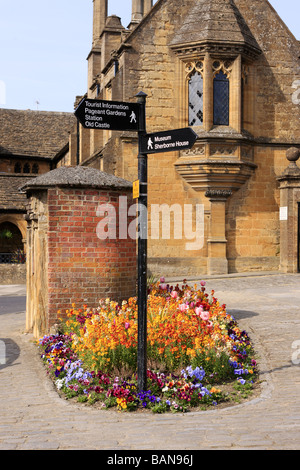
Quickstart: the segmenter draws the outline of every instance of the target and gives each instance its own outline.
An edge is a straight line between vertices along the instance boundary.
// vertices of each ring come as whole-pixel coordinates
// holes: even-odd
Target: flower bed
[[[39,346],[42,350],[42,358],[58,390],[68,398],[76,397],[79,402],[98,403],[104,408],[116,407],[120,410],[150,409],[154,412],[177,411],[183,412],[200,407],[204,408],[224,402],[230,398],[222,389],[222,385],[237,383],[235,388],[247,390],[252,388],[257,375],[256,363],[253,349],[248,334],[240,329],[235,319],[226,312],[226,306],[221,304],[214,296],[214,290],[209,296],[205,291],[205,282],[192,288],[185,281],[182,286],[168,286],[162,277],[159,283],[149,285],[147,317],[147,390],[141,392],[137,390],[136,366],[137,362],[137,298],[132,298],[119,305],[109,299],[100,300],[98,308],[91,309],[76,309],[75,304],[67,314],[67,320],[61,322],[59,334],[46,336],[39,340]]]

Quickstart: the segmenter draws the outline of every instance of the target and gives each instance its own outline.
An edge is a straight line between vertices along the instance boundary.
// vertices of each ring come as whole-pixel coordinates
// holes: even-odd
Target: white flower
[[[76,334],[74,334],[73,337],[73,341],[74,345],[77,345],[79,341],[79,340]]]
[[[64,379],[57,379],[55,382],[56,388],[59,390],[63,387],[64,383]]]

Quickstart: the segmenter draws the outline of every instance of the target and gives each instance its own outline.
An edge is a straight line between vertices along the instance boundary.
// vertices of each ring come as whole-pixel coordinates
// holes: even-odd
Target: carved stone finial
[[[292,162],[296,162],[300,157],[300,149],[299,149],[295,147],[290,147],[286,152],[286,157],[288,161]]]
[[[300,168],[296,163],[300,156],[300,149],[299,149],[295,147],[290,147],[286,152],[286,157],[289,162],[290,162],[288,166],[284,171],[277,179],[279,181],[296,181],[294,180],[300,181]]]

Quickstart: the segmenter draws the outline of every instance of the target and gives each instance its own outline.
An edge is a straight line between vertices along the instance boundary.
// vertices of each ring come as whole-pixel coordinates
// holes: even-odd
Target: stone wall
[[[26,264],[0,264],[0,285],[26,284]]]

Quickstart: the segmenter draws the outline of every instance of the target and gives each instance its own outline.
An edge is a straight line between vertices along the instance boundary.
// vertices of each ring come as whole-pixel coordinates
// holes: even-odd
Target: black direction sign
[[[141,152],[144,154],[148,154],[182,150],[192,148],[196,140],[197,135],[192,129],[188,127],[188,128],[166,131],[143,135],[141,141]]]
[[[130,103],[113,101],[97,100],[84,98],[75,111],[75,115],[84,128],[103,130],[124,130],[139,131],[139,126],[138,120],[139,114],[139,103]]]

